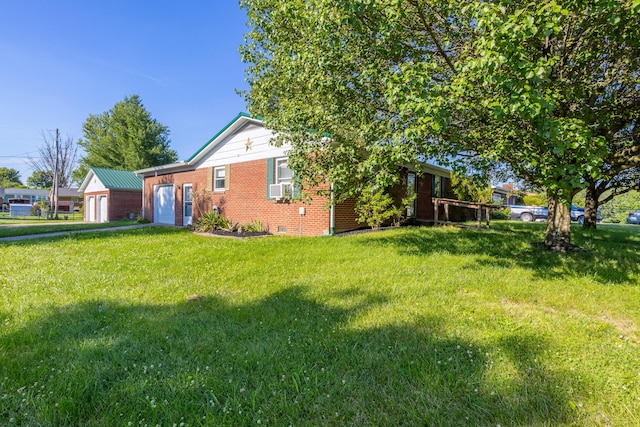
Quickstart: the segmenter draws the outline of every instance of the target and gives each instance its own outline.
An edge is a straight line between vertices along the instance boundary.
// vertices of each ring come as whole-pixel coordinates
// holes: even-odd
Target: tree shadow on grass
[[[565,279],[588,276],[604,284],[622,284],[639,285],[638,276],[640,272],[640,236],[632,233],[626,234],[618,230],[583,230],[577,227],[572,228],[573,241],[584,250],[567,253],[558,253],[535,245],[543,239],[544,224],[517,224],[503,223],[498,230],[479,230],[448,227],[418,227],[405,229],[399,232],[372,234],[368,238],[358,240],[364,245],[387,245],[395,248],[398,253],[405,255],[426,255],[438,253],[446,253],[454,255],[471,255],[466,261],[470,270],[474,270],[489,266],[504,268],[520,267],[531,270],[535,276],[545,279]]]
[[[302,288],[292,288],[244,305],[234,305],[215,295],[195,297],[174,305],[129,304],[103,300],[86,302],[53,309],[14,331],[0,335],[0,420],[12,420],[17,425],[89,425],[138,424],[239,425],[304,425],[525,425],[570,423],[575,415],[568,409],[565,385],[578,381],[567,373],[559,374],[537,365],[535,378],[531,378],[531,359],[548,347],[542,340],[531,344],[531,336],[508,333],[489,347],[480,349],[467,340],[453,338],[445,329],[446,319],[426,316],[410,324],[357,328],[349,322],[379,304],[389,303],[382,294],[360,294],[348,307],[336,308],[309,298]],[[492,368],[493,354],[502,352],[513,372],[504,375]],[[18,321],[5,315],[7,325]]]

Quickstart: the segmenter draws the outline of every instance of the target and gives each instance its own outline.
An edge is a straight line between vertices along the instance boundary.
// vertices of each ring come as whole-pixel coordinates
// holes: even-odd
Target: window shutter
[[[266,196],[268,200],[271,199],[270,194],[270,185],[275,183],[274,182],[275,178],[274,176],[275,166],[274,158],[268,158],[267,161],[267,175],[266,179],[267,183],[266,188]]]
[[[226,191],[229,190],[230,186],[230,165],[228,164],[226,165],[225,166],[225,189]]]
[[[213,189],[213,167],[209,167],[208,169],[207,167],[207,181],[206,190],[208,191],[212,191]]]

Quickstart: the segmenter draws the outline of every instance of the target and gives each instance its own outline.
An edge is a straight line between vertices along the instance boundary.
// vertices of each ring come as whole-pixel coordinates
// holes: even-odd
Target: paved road
[[[0,238],[0,242],[16,241],[49,237],[59,236],[63,235],[79,233],[100,232],[110,231],[125,230],[146,227],[154,224],[135,224],[133,225],[123,226],[103,228],[80,230],[75,230],[56,232],[15,236]]]

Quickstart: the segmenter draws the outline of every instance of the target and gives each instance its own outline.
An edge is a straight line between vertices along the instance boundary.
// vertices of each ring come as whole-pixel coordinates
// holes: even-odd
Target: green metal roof
[[[103,168],[97,168],[95,167],[90,169],[107,189],[134,190],[142,190],[143,183],[142,178],[138,176],[131,171],[119,170]]]

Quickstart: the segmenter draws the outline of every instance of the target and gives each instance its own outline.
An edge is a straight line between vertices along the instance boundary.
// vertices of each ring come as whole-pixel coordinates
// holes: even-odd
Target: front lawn
[[[244,240],[196,236],[184,230],[150,227],[107,234],[93,233],[38,240],[0,244],[0,425],[18,425],[251,426],[471,425],[476,426],[595,425],[634,426],[640,424],[640,227],[611,226],[588,232],[573,227],[574,242],[586,250],[567,254],[547,252],[530,244],[541,240],[545,225],[501,222],[493,232],[454,228],[410,228],[332,238],[260,238]]]
[[[117,227],[137,224],[137,221],[127,220],[122,220],[118,221],[97,223],[73,223],[61,221],[49,221],[39,224],[23,223],[0,226],[0,238],[7,237],[60,232],[70,232],[75,231],[97,229]]]

